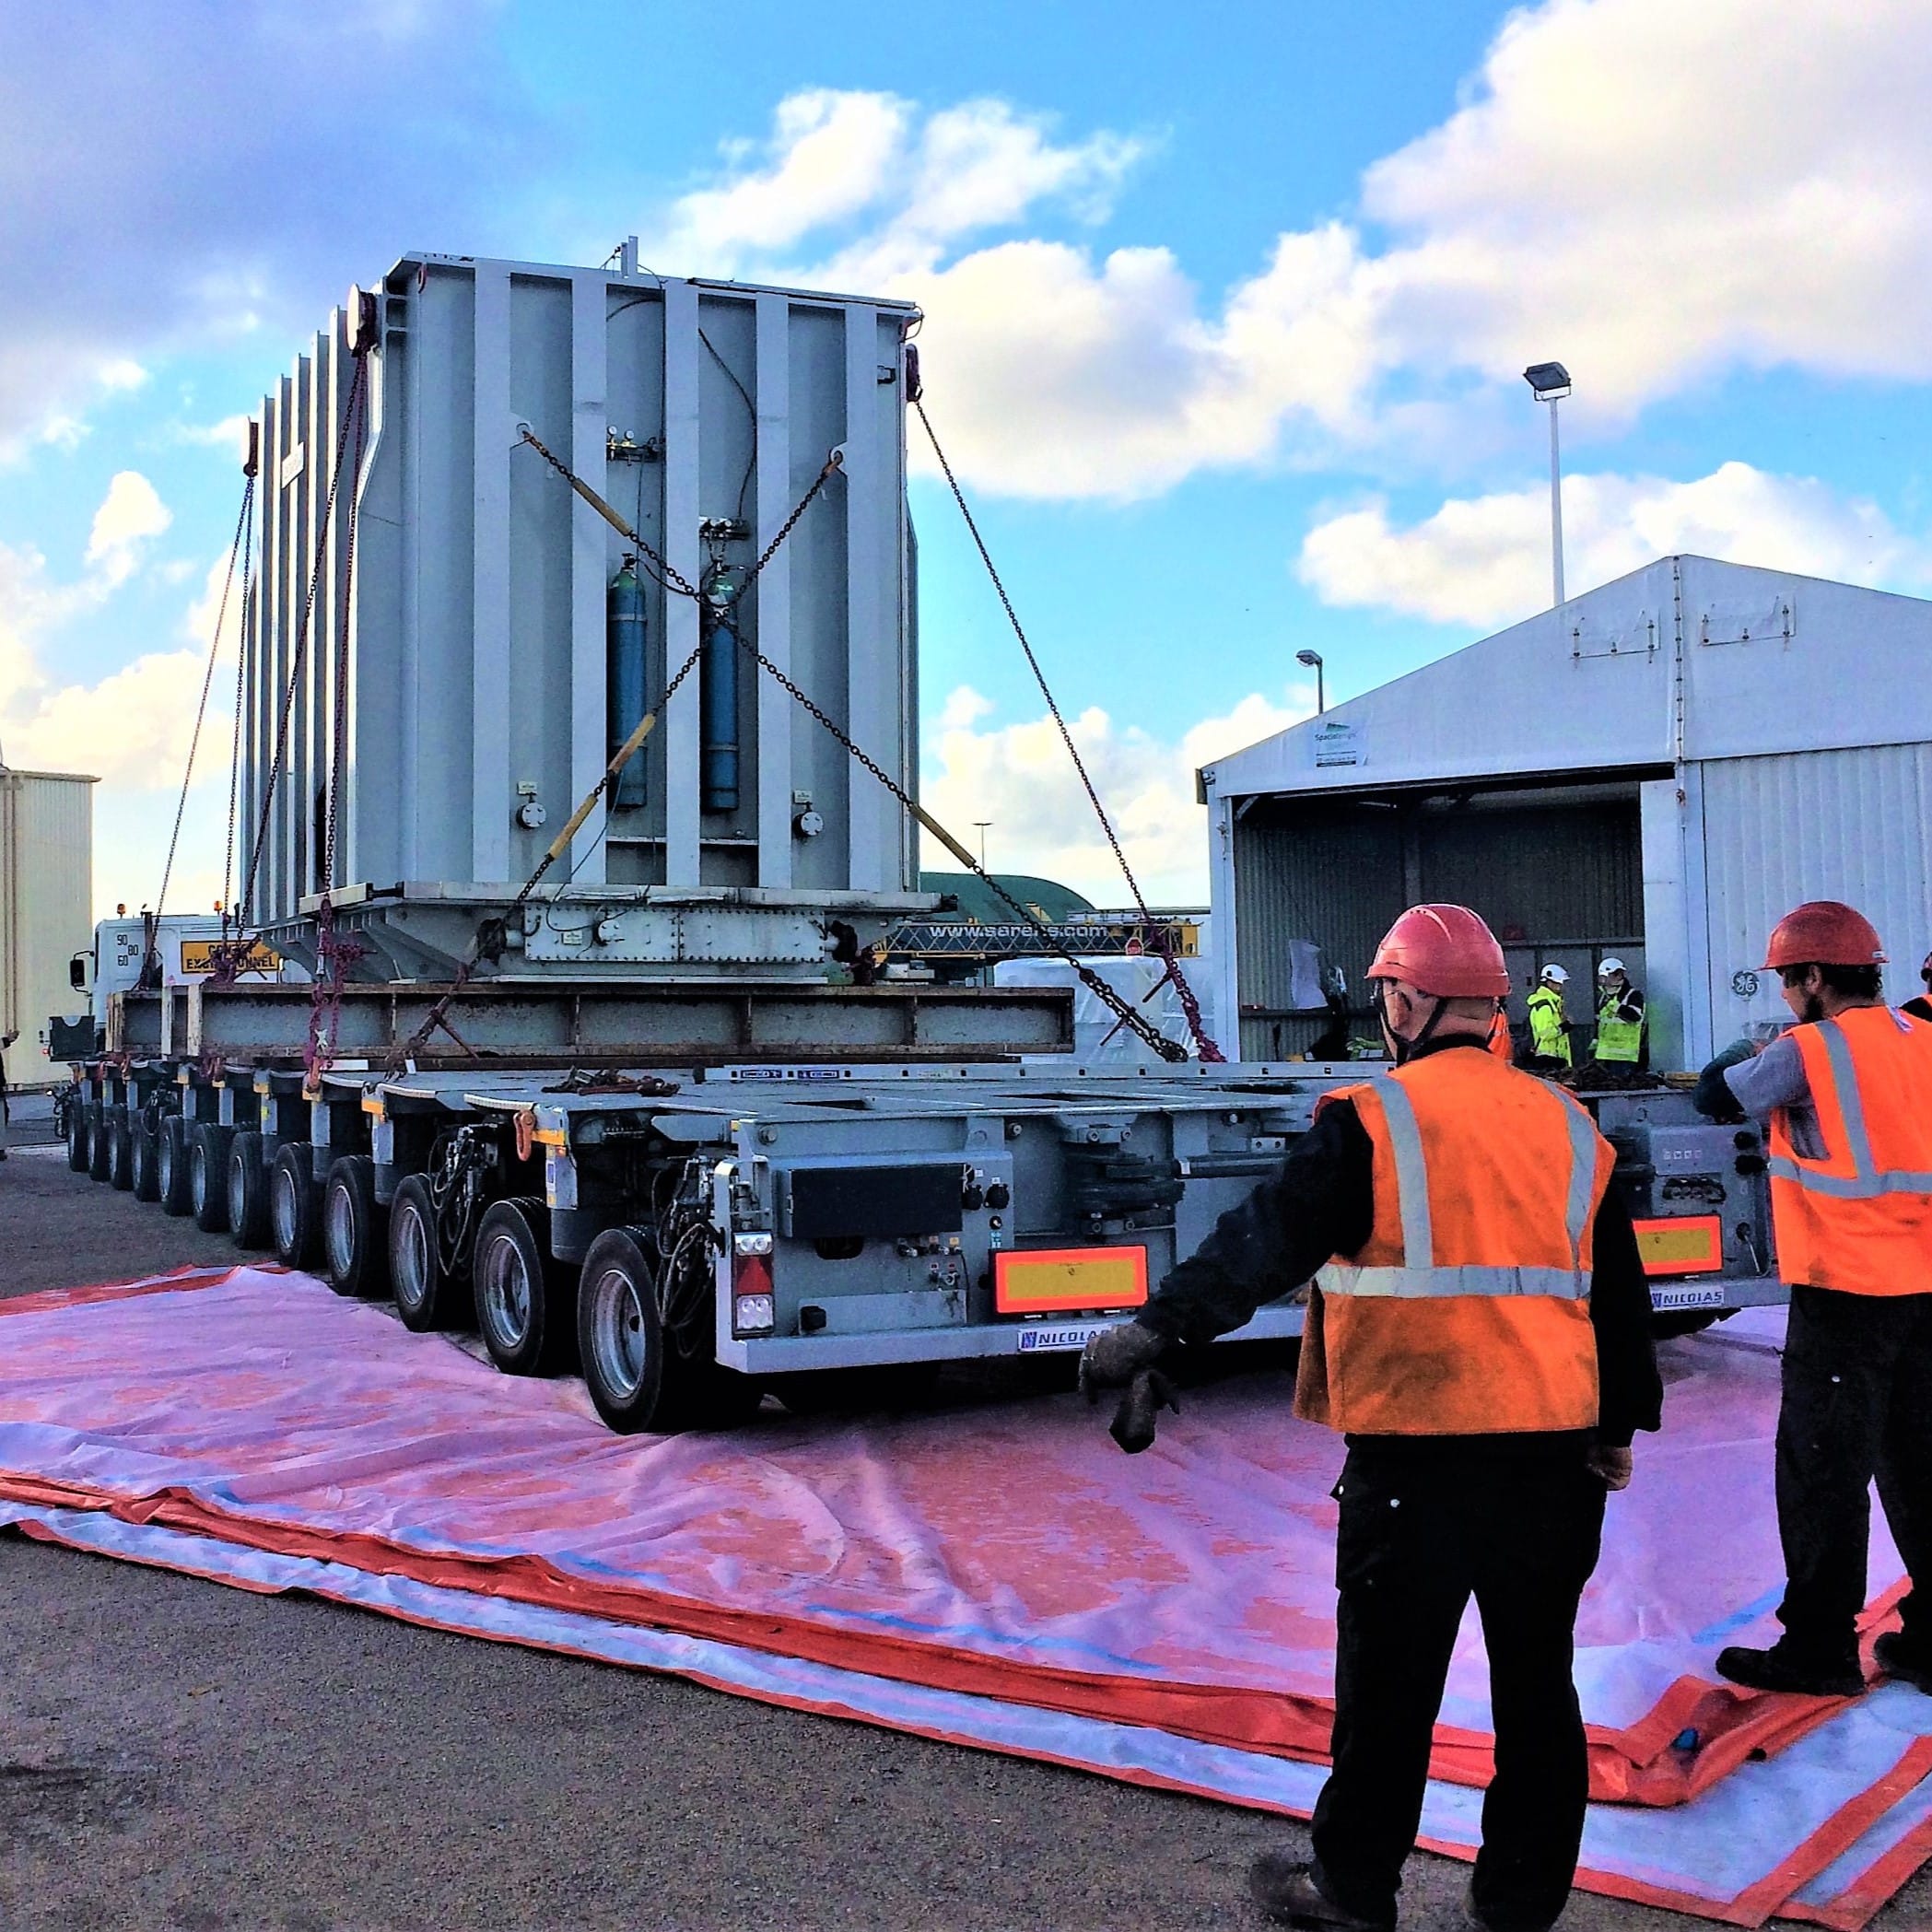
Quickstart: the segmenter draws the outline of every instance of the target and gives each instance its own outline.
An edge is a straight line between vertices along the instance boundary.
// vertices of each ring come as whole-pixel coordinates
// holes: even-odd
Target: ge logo
[[[1734,973],[1731,981],[1731,989],[1735,996],[1748,1000],[1756,997],[1760,990],[1761,982],[1759,973],[1750,970],[1740,970]]]

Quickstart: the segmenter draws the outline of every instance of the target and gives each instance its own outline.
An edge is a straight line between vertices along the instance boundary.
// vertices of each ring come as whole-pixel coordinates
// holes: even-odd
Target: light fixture
[[[1555,604],[1559,607],[1565,602],[1563,551],[1560,451],[1557,404],[1572,393],[1572,380],[1564,365],[1551,361],[1531,365],[1522,372],[1536,399],[1550,404],[1552,556],[1552,580]]]
[[[1321,715],[1325,710],[1324,660],[1321,654],[1312,650],[1306,649],[1296,651],[1296,662],[1316,672],[1317,687],[1317,715]]]

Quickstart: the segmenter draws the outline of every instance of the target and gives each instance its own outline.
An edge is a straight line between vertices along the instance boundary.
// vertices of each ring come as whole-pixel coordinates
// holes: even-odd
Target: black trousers
[[[1903,1607],[1904,1629],[1916,1646],[1932,1644],[1932,1293],[1877,1297],[1802,1285],[1792,1288],[1775,1452],[1776,1502],[1788,1583],[1779,1615],[1792,1645],[1808,1657],[1840,1663],[1856,1656],[1856,1621],[1866,1601],[1870,1485],[1875,1476],[1886,1517],[1914,1587]]]
[[[1482,1844],[1471,1881],[1478,1912],[1501,1932],[1540,1932],[1561,1914],[1574,1876],[1588,1788],[1585,1734],[1572,1676],[1574,1629],[1580,1596],[1598,1559],[1606,1493],[1574,1442],[1518,1456],[1469,1450],[1449,1442],[1352,1445],[1339,1487],[1337,1676],[1332,1773],[1317,1803],[1312,1832],[1317,1883],[1336,1903],[1361,1916],[1394,1924],[1399,1876],[1420,1822],[1432,1736],[1458,1624],[1473,1593],[1490,1661],[1496,1771],[1482,1805]]]

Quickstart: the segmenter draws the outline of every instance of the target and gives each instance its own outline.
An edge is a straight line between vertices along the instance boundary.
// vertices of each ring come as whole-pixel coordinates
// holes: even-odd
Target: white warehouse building
[[[1240,1055],[1258,1060],[1303,1051],[1326,1023],[1300,942],[1313,942],[1363,1009],[1362,976],[1379,934],[1406,903],[1464,901],[1491,919],[1511,960],[1513,1019],[1544,963],[1571,972],[1570,1018],[1587,1050],[1596,964],[1620,955],[1649,996],[1654,1066],[1695,1068],[1752,1020],[1786,1017],[1775,975],[1759,971],[1768,926],[1797,901],[1832,896],[1865,910],[1887,942],[1891,998],[1918,991],[1917,966],[1932,942],[1932,602],[1688,556],[1666,557],[1204,767],[1214,900],[1216,993],[1223,1014],[1240,1013]]]

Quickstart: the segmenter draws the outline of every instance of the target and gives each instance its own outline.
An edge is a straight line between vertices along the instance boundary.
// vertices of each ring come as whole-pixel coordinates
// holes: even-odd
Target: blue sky
[[[1932,357],[1932,3],[1872,0],[1851,13],[1751,0],[1548,0],[1537,6],[1234,5],[1203,18],[1169,8],[1040,4],[883,14],[876,7],[540,6],[451,0],[65,8],[0,0],[0,749],[13,764],[98,770],[97,901],[154,896],[239,489],[232,429],[346,287],[415,248],[595,262],[629,232],[662,271],[813,280],[920,300],[929,405],[1152,891],[1176,900],[1205,890],[1190,767],[1300,716],[1311,701],[1294,650],[1323,651],[1331,699],[1368,687],[1535,609],[1549,594],[1545,422],[1519,379],[1525,361],[1561,357],[1577,379],[1563,417],[1571,591],[1680,547],[1915,591],[1932,590],[1926,392]],[[989,590],[939,486],[917,482],[929,798],[943,818],[991,818],[990,856],[1118,897]],[[205,905],[218,889],[228,732],[221,672],[171,900]]]

